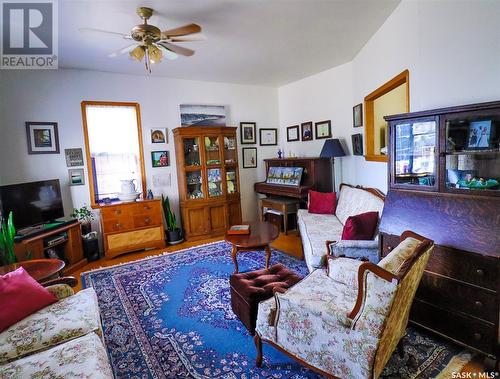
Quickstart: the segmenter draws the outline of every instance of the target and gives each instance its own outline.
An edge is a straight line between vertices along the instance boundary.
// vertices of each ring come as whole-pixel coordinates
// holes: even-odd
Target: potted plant
[[[177,244],[183,241],[182,230],[178,227],[175,214],[171,210],[168,196],[165,198],[162,194],[162,205],[165,218],[167,226],[166,234],[168,243],[172,245]]]
[[[85,205],[80,208],[74,208],[71,217],[75,217],[76,218],[81,222],[82,234],[82,235],[86,235],[92,231],[91,222],[91,221],[95,220],[94,213],[93,215],[92,211]]]
[[[3,265],[7,265],[18,262],[17,261],[14,248],[14,238],[16,233],[15,228],[13,222],[13,214],[14,213],[10,212],[6,223],[5,220],[2,220],[0,232],[0,263]]]

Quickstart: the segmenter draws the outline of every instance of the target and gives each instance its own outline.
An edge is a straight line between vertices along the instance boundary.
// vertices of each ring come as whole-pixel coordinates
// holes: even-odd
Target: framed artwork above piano
[[[305,204],[310,189],[321,192],[332,192],[332,170],[330,158],[305,158],[285,158],[279,159],[277,158],[264,160],[266,167],[266,178],[270,168],[280,167],[297,168],[302,168],[302,176],[299,185],[276,184],[272,183],[264,182],[255,183],[254,188],[256,192],[270,196],[277,196],[294,198],[299,199]]]

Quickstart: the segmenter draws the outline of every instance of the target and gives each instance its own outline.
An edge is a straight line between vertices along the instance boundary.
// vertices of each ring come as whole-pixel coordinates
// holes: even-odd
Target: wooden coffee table
[[[40,283],[42,283],[56,276],[60,275],[65,266],[65,262],[61,260],[57,259],[35,259],[20,262],[4,266],[0,266],[0,275],[4,275],[17,269],[20,267],[23,267],[27,273]]]
[[[250,223],[250,234],[240,235],[228,235],[226,232],[225,239],[227,242],[232,244],[232,257],[235,267],[234,273],[238,273],[237,253],[244,251],[254,251],[260,249],[264,249],[266,253],[266,268],[268,268],[271,255],[270,243],[274,241],[279,235],[279,230],[273,223],[259,221]]]

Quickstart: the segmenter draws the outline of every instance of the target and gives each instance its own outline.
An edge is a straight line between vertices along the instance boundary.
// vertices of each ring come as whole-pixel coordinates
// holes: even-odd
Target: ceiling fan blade
[[[207,40],[207,38],[204,34],[200,33],[195,33],[190,35],[184,36],[172,37],[168,39],[168,42],[189,42],[202,41]]]
[[[159,44],[156,44],[158,48],[162,51],[165,58],[169,60],[174,60],[178,58],[178,55],[172,51],[163,46]]]
[[[156,44],[158,44],[171,51],[180,55],[187,56],[191,56],[195,53],[194,50],[175,45],[165,41],[160,41]]]
[[[190,24],[179,27],[167,30],[166,30],[161,33],[162,39],[167,39],[170,37],[187,35],[201,32],[201,28],[199,25],[195,24]]]
[[[129,52],[136,48],[137,44],[135,43],[131,45],[130,45],[116,51],[115,51],[108,55],[108,56],[112,58]]]
[[[93,28],[92,28],[82,27],[84,28],[79,28],[78,30],[83,33],[94,33],[105,34],[116,35],[121,37],[125,39],[131,39],[133,38],[129,35],[117,32],[110,31]]]

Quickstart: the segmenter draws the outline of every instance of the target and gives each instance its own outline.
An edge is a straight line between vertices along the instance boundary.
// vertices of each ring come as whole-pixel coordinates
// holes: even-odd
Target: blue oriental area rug
[[[264,361],[261,369],[254,365],[256,352],[252,337],[231,310],[230,299],[229,278],[234,269],[231,257],[231,246],[223,241],[121,265],[100,269],[82,274],[83,287],[93,287],[97,293],[102,318],[105,342],[116,378],[239,378],[243,379],[274,378],[319,378],[315,374],[264,343]],[[409,329],[405,345],[405,356],[393,355],[384,372],[384,378],[429,378],[438,375],[450,361],[459,359],[460,367],[467,360],[457,347]],[[238,260],[240,272],[262,268],[265,264],[264,252],[247,252],[238,254]],[[281,263],[297,273],[304,275],[308,272],[304,261],[297,260],[277,250],[273,250],[270,264]]]

